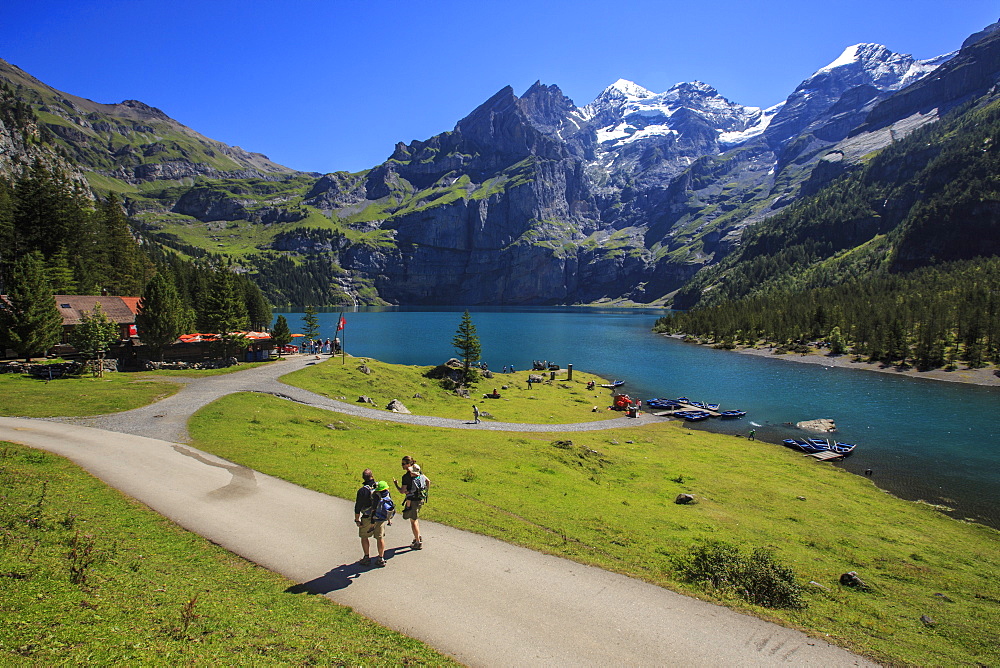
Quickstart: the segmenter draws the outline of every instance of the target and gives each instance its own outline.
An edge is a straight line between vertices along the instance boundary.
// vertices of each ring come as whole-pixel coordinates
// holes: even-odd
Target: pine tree
[[[273,317],[271,307],[267,300],[258,286],[246,276],[241,276],[240,279],[243,289],[245,302],[247,306],[248,313],[251,329],[255,331],[265,331],[270,324]]]
[[[278,351],[280,358],[282,348],[290,343],[292,339],[291,333],[286,319],[283,315],[279,315],[271,332],[271,338]]]
[[[46,261],[46,272],[53,294],[70,295],[77,295],[77,284],[73,270],[70,265],[69,255],[65,248],[60,248]]]
[[[172,282],[159,272],[150,281],[143,292],[136,318],[138,333],[143,344],[148,346],[157,359],[162,360],[162,349],[178,338],[190,325],[187,310],[182,303]]]
[[[98,358],[102,360],[108,345],[120,339],[121,337],[118,325],[107,316],[99,302],[97,302],[93,311],[82,314],[81,321],[74,327],[70,337],[70,342],[84,357],[91,360]],[[95,366],[95,375],[103,376],[103,361]]]
[[[5,292],[3,286],[10,273],[10,268],[18,254],[17,241],[14,224],[13,194],[12,189],[6,180],[0,178],[0,293]]]
[[[250,324],[242,291],[238,289],[236,278],[229,270],[219,269],[214,274],[207,293],[203,296],[203,300],[199,314],[199,327],[206,332],[214,333],[218,336],[220,344],[217,351],[224,360],[232,357],[236,348],[245,345],[245,337],[237,332],[246,330]]]
[[[144,255],[133,237],[123,208],[116,194],[110,193],[99,205],[95,215],[102,229],[104,241],[101,250],[105,258],[104,267],[106,272],[103,288],[112,294],[125,295],[140,295],[143,284],[152,270],[152,265]]]
[[[33,355],[42,355],[60,340],[62,332],[62,318],[55,303],[46,277],[44,264],[41,254],[36,251],[24,256],[15,263],[12,279],[9,284],[8,303],[0,305],[0,327],[9,346],[28,362]]]
[[[460,324],[452,341],[453,345],[460,355],[463,361],[465,382],[472,382],[473,378],[470,366],[479,361],[481,356],[481,344],[474,324],[467,309],[463,314]]]
[[[304,310],[303,323],[304,321],[304,334],[308,340],[316,339],[319,335],[319,330],[317,312],[315,307],[307,305]]]

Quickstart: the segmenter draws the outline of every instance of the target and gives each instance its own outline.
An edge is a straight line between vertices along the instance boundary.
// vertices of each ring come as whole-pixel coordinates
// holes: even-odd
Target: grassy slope
[[[248,562],[179,527],[107,486],[60,457],[9,443],[0,443],[0,620],[0,664],[5,665],[300,665],[452,665],[449,660],[416,641],[390,631],[322,597],[295,595],[288,590],[295,584]],[[75,541],[79,555],[83,546],[92,545],[93,564],[83,570],[83,582],[70,582],[70,566],[83,563],[69,556]],[[188,615],[183,610],[194,599]]]
[[[592,433],[543,434],[478,432],[473,440],[466,432],[419,428],[347,417],[259,395],[232,395],[202,410],[190,426],[199,447],[257,469],[327,493],[353,499],[358,469],[371,465],[382,478],[397,473],[399,456],[410,453],[420,460],[435,483],[425,517],[642,578],[676,590],[708,598],[821,635],[876,658],[897,663],[945,665],[1000,662],[992,634],[1000,625],[1000,534],[990,528],[954,521],[926,506],[894,499],[865,480],[773,445],[689,430],[679,423]],[[675,578],[674,559],[704,539],[724,540],[744,547],[768,546],[795,571],[805,588],[809,606],[805,611],[776,611],[752,606],[724,592],[707,592]],[[369,361],[377,377],[378,400],[410,396],[421,370]],[[543,386],[535,400],[509,393],[510,419],[558,410],[568,390]],[[5,407],[12,388],[31,384],[36,406],[50,402],[44,393],[70,386],[7,377],[7,387],[0,385]],[[332,383],[338,379],[337,359],[292,378],[297,385]],[[470,401],[444,397],[427,401],[439,414],[466,417]],[[875,590],[865,594],[838,586],[837,577],[847,570],[856,570]],[[671,503],[678,492],[694,492],[699,502],[690,507]],[[59,506],[51,518],[67,512],[83,515],[75,506]],[[45,608],[34,619],[49,624],[55,613]],[[152,523],[132,535],[155,534],[160,530]],[[358,360],[339,371],[349,380]],[[202,579],[239,579],[242,574],[216,575]],[[118,392],[132,394],[133,384],[116,385]],[[77,620],[56,628],[71,634]],[[936,624],[925,627],[919,616],[928,615]],[[173,602],[175,620],[185,598]],[[404,399],[418,413],[427,407]],[[12,470],[8,460],[0,460],[0,470]],[[90,488],[72,498],[90,499]],[[0,588],[11,585],[0,576]],[[12,540],[8,530],[0,540]]]
[[[102,379],[86,375],[56,379],[49,382],[18,374],[0,374],[0,415],[22,417],[83,416],[106,414],[129,410],[152,403],[176,393],[181,387],[170,378],[192,378],[231,373],[270,362],[237,365],[224,369],[146,372],[134,373],[106,373]]]
[[[992,632],[1000,626],[1000,534],[989,528],[955,521],[926,506],[892,498],[864,479],[773,445],[688,430],[678,423],[594,433],[548,434],[479,432],[474,439],[465,431],[423,428],[351,418],[262,396],[232,395],[202,410],[190,425],[197,446],[234,461],[326,493],[352,499],[358,471],[368,465],[386,479],[397,471],[400,455],[414,454],[434,481],[426,518],[635,576],[680,591],[714,599],[761,616],[804,629],[883,661],[928,665],[1000,662]],[[763,609],[721,592],[709,592],[676,579],[673,561],[699,542],[711,539],[728,541],[745,549],[766,545],[795,570],[810,606],[802,611]],[[875,589],[868,594],[839,586],[838,575],[854,570]],[[688,507],[671,503],[678,492],[695,493],[699,503]],[[921,622],[921,614],[935,620],[931,627]]]
[[[570,382],[565,371],[557,372],[555,382],[550,381],[548,371],[543,374],[546,382],[527,387],[528,373],[543,373],[524,371],[512,374],[495,374],[493,379],[482,379],[471,391],[471,399],[464,400],[441,388],[439,382],[423,376],[431,367],[411,367],[387,364],[371,359],[365,360],[370,374],[360,372],[361,360],[349,357],[344,364],[340,358],[284,376],[283,382],[332,398],[354,402],[361,394],[371,397],[382,409],[393,399],[398,399],[414,414],[464,419],[471,417],[473,403],[499,421],[531,423],[566,423],[592,421],[622,416],[606,410],[611,402],[610,390],[599,387],[592,391],[586,391],[586,381],[593,380],[598,384],[607,382],[594,375],[575,371]],[[482,394],[491,393],[495,388],[502,395],[500,399],[482,399]]]
[[[42,417],[96,415],[124,411],[146,405],[175,393],[180,386],[169,381],[137,378],[135,374],[121,374],[107,373],[104,378],[93,378],[89,376],[56,379],[50,382],[11,374],[0,374],[0,415],[23,417]]]

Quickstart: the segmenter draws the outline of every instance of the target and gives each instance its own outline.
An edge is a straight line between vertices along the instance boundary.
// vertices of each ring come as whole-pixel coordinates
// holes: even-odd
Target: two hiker
[[[376,482],[371,469],[365,469],[362,474],[364,484],[357,490],[354,512],[364,555],[359,563],[363,566],[385,566],[385,526],[389,524],[396,511],[394,503],[391,498],[388,483],[381,481]],[[396,488],[405,495],[403,518],[410,520],[414,538],[410,548],[416,550],[422,549],[422,539],[419,528],[418,515],[420,507],[426,502],[429,483],[412,457],[405,456],[402,465],[406,471],[401,483],[393,479]],[[371,541],[374,537],[376,542],[377,556],[373,559],[371,555]]]

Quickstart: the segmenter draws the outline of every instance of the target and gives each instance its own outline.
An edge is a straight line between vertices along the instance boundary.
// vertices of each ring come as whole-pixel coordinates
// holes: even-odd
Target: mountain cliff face
[[[104,105],[56,91],[0,60],[0,77],[36,114],[39,132],[49,132],[58,151],[97,187],[118,189],[149,237],[187,252],[230,254],[258,278],[276,304],[296,304],[295,282],[312,281],[329,302],[424,304],[532,304],[663,301],[704,268],[712,266],[738,248],[743,232],[864,163],[871,155],[951,109],[989,94],[1000,75],[1000,39],[994,25],[966,41],[960,52],[922,62],[875,44],[854,45],[803,81],[784,101],[768,109],[741,106],[701,81],[680,83],[659,94],[619,79],[581,108],[554,86],[537,82],[520,96],[505,87],[446,132],[426,140],[397,145],[386,162],[362,173],[303,174],[272,163],[264,156],[209,140],[151,107],[135,101]]]
[[[337,258],[341,268],[369,279],[382,299],[396,303],[534,304],[615,301],[653,302],[677,289],[703,267],[726,255],[737,243],[742,229],[779,211],[802,192],[812,192],[845,171],[859,155],[825,154],[857,128],[876,104],[928,75],[953,54],[922,62],[877,45],[856,45],[807,79],[781,104],[766,110],[735,104],[702,82],[681,83],[658,95],[624,79],[614,83],[592,102],[578,108],[555,87],[536,83],[520,97],[506,87],[458,123],[453,131],[397,148],[389,160],[365,175],[363,202],[357,201],[358,188],[345,189],[333,178],[308,203],[327,207],[331,216],[382,234],[388,244],[354,246]],[[870,138],[864,146],[869,153],[893,140],[889,136]],[[360,206],[376,215],[351,221]]]

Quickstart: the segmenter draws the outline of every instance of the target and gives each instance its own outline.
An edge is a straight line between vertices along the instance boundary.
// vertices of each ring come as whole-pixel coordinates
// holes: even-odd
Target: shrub
[[[797,609],[806,607],[793,571],[789,568],[775,561],[772,552],[765,548],[757,548],[749,555],[744,555],[737,546],[722,541],[711,541],[692,548],[688,554],[678,559],[676,565],[679,576],[685,580],[732,592],[751,603],[770,608],[792,608]]]

